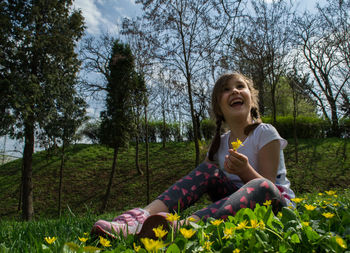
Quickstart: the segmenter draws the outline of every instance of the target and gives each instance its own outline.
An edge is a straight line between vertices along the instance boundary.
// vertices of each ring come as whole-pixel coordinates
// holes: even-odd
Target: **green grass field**
[[[93,223],[99,218],[110,219],[124,210],[146,204],[146,177],[139,175],[135,167],[135,149],[132,145],[127,149],[123,149],[118,157],[117,171],[107,211],[104,215],[97,213],[106,187],[111,166],[113,151],[99,145],[86,145],[79,144],[70,147],[67,152],[63,183],[63,214],[62,218],[57,218],[58,179],[60,160],[56,152],[39,152],[34,155],[33,164],[33,175],[35,220],[31,222],[21,222],[18,210],[18,202],[20,194],[21,160],[12,161],[0,167],[0,214],[1,218],[0,229],[0,252],[68,252],[73,249],[68,247],[66,243],[71,241],[75,245],[82,245],[78,238],[89,232]],[[327,252],[339,252],[346,250],[333,242],[340,233],[346,243],[350,243],[349,239],[350,231],[349,197],[348,184],[350,177],[350,164],[348,146],[350,140],[338,139],[312,140],[299,140],[298,151],[299,161],[295,161],[293,140],[289,140],[289,144],[285,151],[285,158],[288,171],[288,176],[298,197],[307,197],[305,204],[315,204],[319,214],[324,208],[319,200],[315,200],[320,192],[335,190],[340,199],[341,212],[343,216],[338,216],[341,225],[347,227],[337,231],[338,227],[329,221],[329,232],[319,224],[323,218],[314,218],[313,226],[321,236],[315,242],[315,249]],[[166,148],[162,148],[161,144],[150,143],[150,185],[151,200],[177,180],[194,168],[194,143],[183,143],[167,143]],[[130,242],[134,242],[134,238],[122,242],[112,242],[113,252],[123,252],[119,245],[123,245],[124,249],[132,248]],[[298,211],[300,222],[310,219],[302,206]],[[141,168],[145,169],[144,152],[145,147],[141,146],[140,157]],[[43,240],[48,236],[59,237],[55,243],[49,244]],[[91,246],[101,247],[98,241],[90,239],[87,243]],[[318,245],[320,238],[328,242],[330,248]],[[313,236],[300,234],[301,245],[313,248],[303,241],[303,236]],[[207,145],[202,143],[202,157],[205,156]],[[197,206],[203,205],[208,201],[204,198]],[[278,246],[282,248],[278,251],[283,252],[283,247],[289,252],[287,246]],[[214,242],[212,250],[219,247]],[[212,229],[204,225],[203,229]],[[82,246],[77,252],[83,252]],[[331,212],[335,207],[329,206]],[[284,238],[286,242],[292,239]]]

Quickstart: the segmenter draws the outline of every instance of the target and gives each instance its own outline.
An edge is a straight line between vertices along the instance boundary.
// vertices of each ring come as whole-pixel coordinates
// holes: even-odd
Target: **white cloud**
[[[74,4],[75,8],[83,10],[82,11],[82,13],[85,19],[85,23],[86,27],[87,27],[86,32],[90,34],[98,34],[104,31],[109,30],[107,31],[115,30],[117,26],[113,20],[108,19],[108,13],[103,13],[101,7],[100,9],[98,5],[102,6],[105,4],[103,0],[76,0]]]

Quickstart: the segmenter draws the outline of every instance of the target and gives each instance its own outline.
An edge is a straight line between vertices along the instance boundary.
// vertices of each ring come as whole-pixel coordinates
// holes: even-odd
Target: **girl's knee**
[[[247,187],[251,187],[259,191],[263,191],[272,192],[274,193],[279,192],[277,187],[276,187],[274,183],[273,183],[269,180],[265,178],[257,178],[248,182],[245,186]]]

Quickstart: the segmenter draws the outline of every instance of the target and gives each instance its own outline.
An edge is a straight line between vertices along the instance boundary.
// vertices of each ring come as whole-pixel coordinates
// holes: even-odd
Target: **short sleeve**
[[[255,133],[259,136],[256,136],[258,140],[258,148],[259,150],[267,144],[274,140],[279,140],[280,142],[280,144],[281,150],[285,148],[286,147],[288,143],[285,139],[281,137],[275,127],[270,124],[263,124],[263,123],[255,130],[259,130]]]

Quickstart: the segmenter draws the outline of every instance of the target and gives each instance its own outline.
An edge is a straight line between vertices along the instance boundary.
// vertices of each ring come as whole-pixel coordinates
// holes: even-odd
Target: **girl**
[[[260,117],[258,109],[258,92],[254,89],[252,80],[239,73],[229,73],[220,77],[215,84],[212,94],[212,108],[216,121],[216,133],[204,162],[186,176],[178,181],[151,203],[143,209],[139,208],[132,209],[117,217],[111,222],[100,220],[93,226],[92,233],[113,236],[113,232],[119,233],[123,232],[124,236],[137,233],[143,237],[152,237],[152,228],[162,224],[167,224],[163,214],[170,212],[180,212],[195,203],[204,193],[208,193],[213,202],[211,205],[192,214],[191,219],[196,221],[205,220],[209,217],[225,219],[230,215],[234,215],[242,208],[254,208],[257,203],[261,205],[267,201],[271,201],[272,209],[276,212],[291,203],[290,199],[296,197],[290,187],[290,183],[286,177],[286,170],[284,161],[283,150],[287,146],[287,141],[281,137],[272,125],[262,123]],[[231,143],[235,140],[244,142],[237,150],[233,148]],[[230,130],[220,136],[222,123],[226,124]]]

